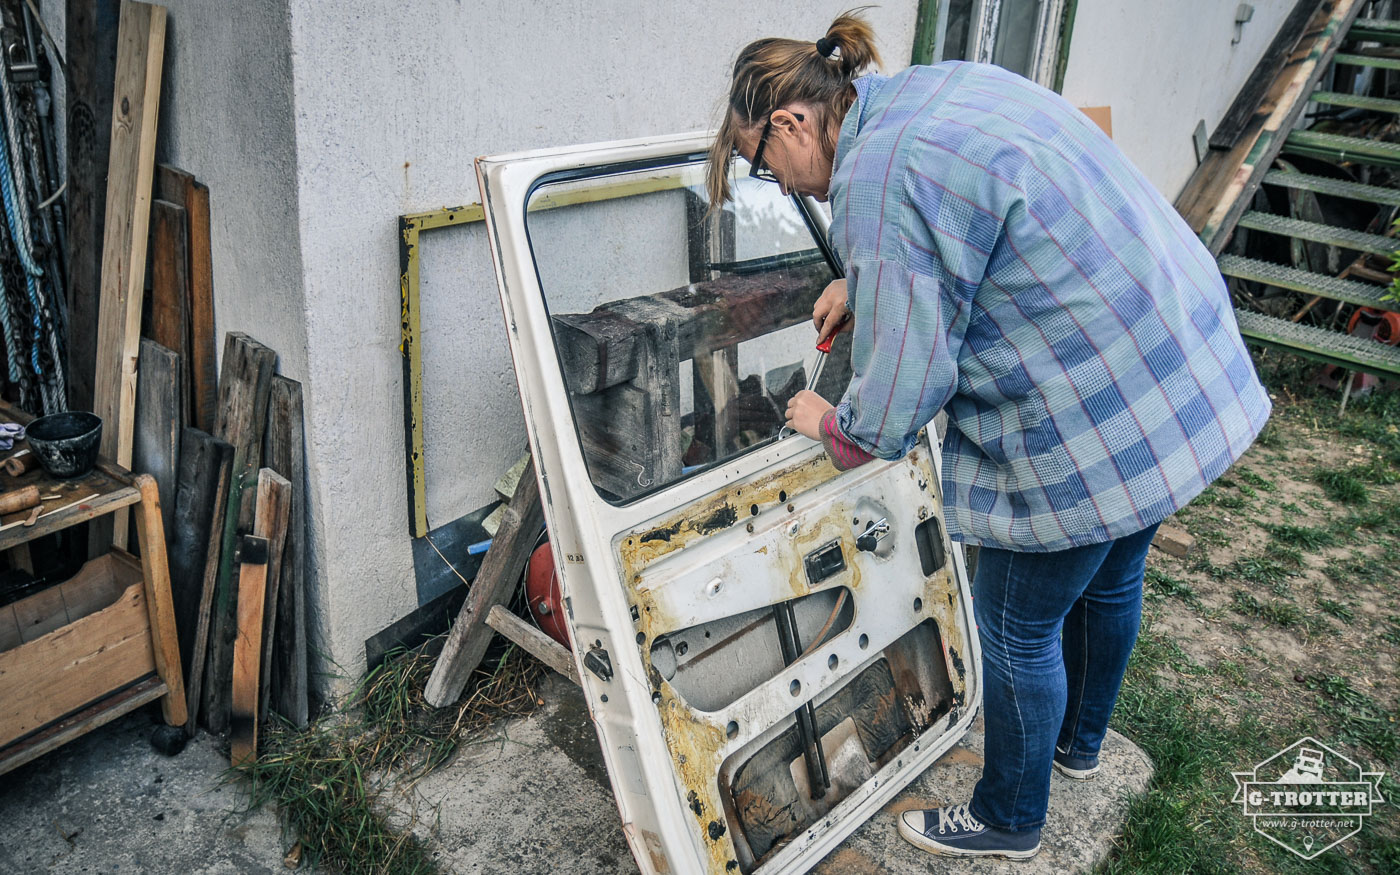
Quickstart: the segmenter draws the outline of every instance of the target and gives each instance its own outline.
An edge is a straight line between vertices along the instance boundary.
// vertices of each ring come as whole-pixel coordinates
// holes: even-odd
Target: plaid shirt
[[[852,381],[839,405],[822,420],[825,442],[838,467],[903,456],[936,413],[946,408],[950,422],[943,446],[943,489],[948,529],[958,541],[1021,551],[1048,551],[1107,541],[1157,523],[1193,498],[1247,449],[1272,410],[1239,335],[1229,296],[1214,260],[1171,206],[1093,123],[1056,94],[995,66],[951,62],[856,80],[858,98],[843,121],[831,184],[831,241],[845,263],[854,322]]]

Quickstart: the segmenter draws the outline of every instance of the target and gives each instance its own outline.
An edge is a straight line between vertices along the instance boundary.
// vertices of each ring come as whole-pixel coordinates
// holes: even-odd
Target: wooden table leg
[[[187,710],[170,582],[163,523],[156,480],[146,473],[135,477],[135,484],[143,496],[135,515],[141,550],[141,564],[150,623],[153,650],[158,675],[169,689],[162,700],[163,717],[168,725],[184,725],[187,720]]]

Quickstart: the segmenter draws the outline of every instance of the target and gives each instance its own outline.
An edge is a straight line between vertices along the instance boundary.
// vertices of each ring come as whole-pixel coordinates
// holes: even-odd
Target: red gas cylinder
[[[571,646],[565,622],[562,592],[550,545],[547,541],[534,550],[529,560],[526,579],[526,594],[531,615],[541,630],[566,647]]]
[[[1378,310],[1370,308],[1358,308],[1352,315],[1347,328],[1349,334],[1357,334],[1356,329],[1364,313],[1370,320],[1379,320],[1371,335],[1372,339],[1388,345],[1394,346],[1400,343],[1400,313]]]

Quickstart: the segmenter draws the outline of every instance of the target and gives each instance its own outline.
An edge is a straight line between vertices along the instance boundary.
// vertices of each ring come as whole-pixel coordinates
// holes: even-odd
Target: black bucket
[[[97,459],[103,424],[101,418],[90,412],[64,412],[36,418],[26,429],[26,438],[41,467],[52,477],[66,479],[79,477],[91,471]]]

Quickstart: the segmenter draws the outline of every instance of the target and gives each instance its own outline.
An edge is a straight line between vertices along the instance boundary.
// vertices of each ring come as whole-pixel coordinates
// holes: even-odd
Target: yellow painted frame
[[[400,350],[403,364],[405,461],[410,532],[416,538],[425,536],[430,530],[427,516],[423,426],[423,372],[421,337],[418,242],[421,232],[484,221],[482,204],[471,203],[437,210],[400,215],[399,220],[401,323]],[[701,172],[683,173],[671,168],[669,172],[656,172],[638,178],[634,173],[613,182],[536,197],[529,206],[529,212],[677,189],[700,182]]]

